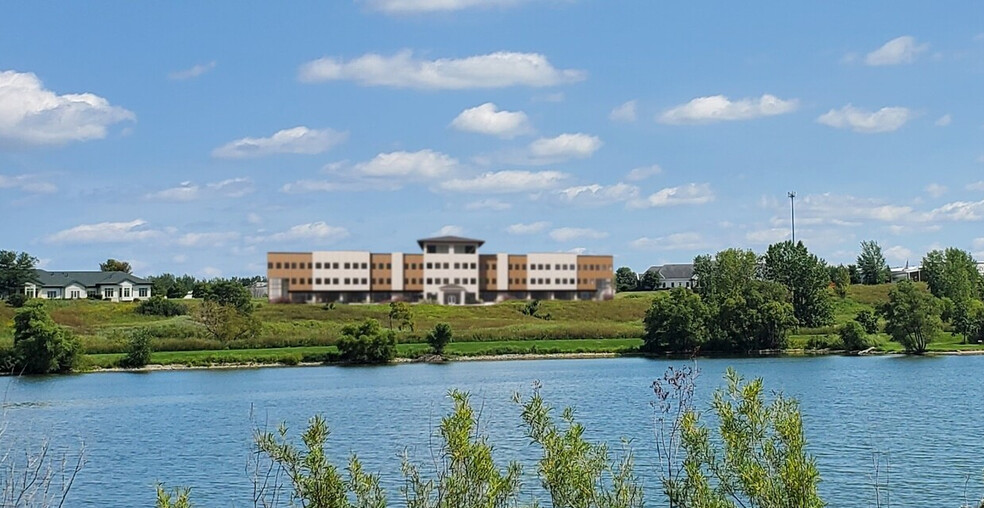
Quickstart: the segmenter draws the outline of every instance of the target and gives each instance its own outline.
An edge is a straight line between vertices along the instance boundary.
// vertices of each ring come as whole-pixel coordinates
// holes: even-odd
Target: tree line
[[[751,250],[727,249],[714,255],[701,255],[694,259],[694,289],[675,288],[664,298],[655,298],[644,319],[644,350],[655,353],[693,353],[700,350],[745,353],[757,350],[786,349],[789,333],[797,327],[818,328],[833,324],[832,297],[844,298],[851,283],[878,284],[891,281],[891,274],[877,242],[863,241],[857,265],[833,267],[809,251],[801,241],[796,244],[787,241],[771,245],[761,257]],[[837,330],[846,349],[862,349],[868,345],[866,336],[880,332],[879,317],[884,321],[884,332],[910,353],[923,353],[944,328],[963,335],[965,342],[984,342],[984,279],[972,254],[958,248],[930,251],[922,260],[922,273],[928,292],[906,278],[889,289],[888,302],[879,306],[876,315],[864,310]]]

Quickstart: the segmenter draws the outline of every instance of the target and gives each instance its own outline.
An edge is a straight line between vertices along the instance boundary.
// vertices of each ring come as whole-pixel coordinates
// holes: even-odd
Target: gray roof
[[[73,283],[77,283],[86,287],[96,287],[102,285],[115,285],[127,280],[136,285],[151,285],[149,281],[121,271],[104,272],[100,271],[49,271],[36,269],[32,280],[42,287],[64,287]]]
[[[657,271],[662,279],[692,279],[694,275],[694,264],[667,264],[660,266],[651,266],[646,272]]]
[[[418,244],[422,249],[425,244],[476,244],[480,246],[484,244],[484,240],[474,239],[456,236],[441,236],[437,237],[418,239]]]

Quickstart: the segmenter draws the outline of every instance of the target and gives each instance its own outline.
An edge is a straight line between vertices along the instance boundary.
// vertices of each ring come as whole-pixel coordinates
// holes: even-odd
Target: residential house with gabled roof
[[[147,280],[125,272],[117,271],[104,272],[100,271],[48,271],[39,269],[34,271],[33,279],[25,285],[24,292],[28,297],[46,299],[80,299],[92,297],[104,300],[119,302],[142,300],[150,297],[152,284]]]
[[[660,266],[653,266],[648,269],[647,273],[655,271],[660,275],[660,281],[659,286],[655,289],[670,289],[678,287],[692,288],[695,284],[694,269],[694,264],[668,264]]]

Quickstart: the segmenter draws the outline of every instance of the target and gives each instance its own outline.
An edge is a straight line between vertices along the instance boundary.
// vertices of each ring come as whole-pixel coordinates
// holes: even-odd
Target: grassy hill
[[[80,337],[88,353],[97,365],[109,365],[124,349],[127,333],[135,329],[146,329],[154,336],[155,362],[176,363],[266,362],[271,361],[290,363],[315,359],[332,350],[343,326],[372,317],[388,327],[388,305],[337,305],[330,309],[320,305],[272,304],[258,300],[256,314],[262,323],[262,333],[253,340],[227,344],[208,338],[201,327],[188,316],[165,318],[136,314],[136,304],[82,300],[47,302],[53,320]],[[424,334],[438,322],[450,322],[456,340],[449,351],[454,354],[471,355],[535,352],[592,352],[623,351],[640,344],[643,331],[642,319],[653,298],[665,297],[665,292],[621,293],[612,301],[542,301],[540,315],[550,314],[550,320],[522,315],[521,309],[527,302],[513,301],[492,305],[459,307],[422,304],[412,306],[415,317],[415,331],[399,332],[400,355],[411,357],[427,349],[422,344]],[[799,329],[791,336],[790,346],[794,349],[821,348],[825,345],[837,345],[836,326],[851,319],[861,310],[872,310],[879,304],[886,301],[890,285],[851,286],[845,299],[834,297],[835,325],[817,329]],[[11,347],[14,309],[0,305],[0,347]],[[981,345],[962,345],[959,338],[945,332],[931,348],[935,350],[981,349]],[[893,351],[902,349],[882,334],[874,339],[882,350]],[[192,312],[199,303],[193,300],[183,300]]]

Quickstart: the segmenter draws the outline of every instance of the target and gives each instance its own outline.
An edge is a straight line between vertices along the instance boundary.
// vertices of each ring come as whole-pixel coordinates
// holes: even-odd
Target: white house
[[[666,265],[650,267],[646,273],[656,271],[660,276],[660,283],[656,289],[670,289],[678,287],[693,288],[695,283],[694,272],[694,264],[666,264]]]
[[[82,299],[92,297],[115,302],[121,302],[148,299],[151,295],[151,282],[121,271],[104,272],[98,271],[62,271],[54,272],[43,270],[35,270],[34,277],[25,285],[24,292],[28,297],[46,299]]]

